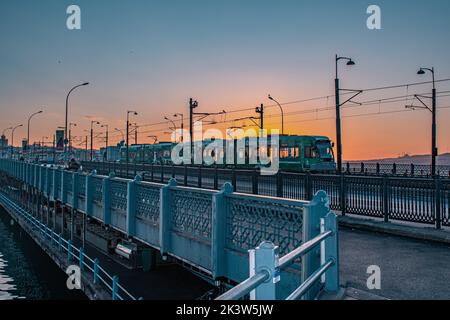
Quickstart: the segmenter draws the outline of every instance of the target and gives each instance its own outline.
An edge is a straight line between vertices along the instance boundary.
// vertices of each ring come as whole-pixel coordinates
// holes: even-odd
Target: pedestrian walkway
[[[408,238],[380,233],[369,232],[346,228],[341,228],[339,236],[340,242],[340,268],[341,284],[359,290],[368,292],[375,295],[390,299],[450,299],[450,245]],[[366,283],[369,276],[366,269],[373,264],[381,268],[381,290],[368,290]]]

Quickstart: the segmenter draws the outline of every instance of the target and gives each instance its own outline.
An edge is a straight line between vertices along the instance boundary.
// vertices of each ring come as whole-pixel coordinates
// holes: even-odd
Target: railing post
[[[345,176],[346,175],[342,174],[340,176],[340,207],[342,216],[345,216],[346,210],[346,204],[347,192],[346,187]]]
[[[110,173],[108,177],[108,178],[103,179],[103,187],[102,185],[103,193],[102,191],[103,199],[103,221],[105,225],[110,225],[111,223],[111,193],[110,195],[111,189],[111,180],[114,179],[114,173]]]
[[[84,269],[84,249],[82,246],[79,250],[79,267],[82,272]]]
[[[256,168],[252,171],[252,193],[256,195],[258,194],[258,172]]]
[[[73,174],[72,172],[72,201],[71,206],[72,204],[72,210],[77,210],[78,208],[78,179],[81,178],[78,173],[74,172]]]
[[[171,188],[176,187],[177,183],[175,179],[171,179],[168,184],[160,189],[160,228],[159,232],[160,250],[161,254],[164,255],[170,251],[171,244],[170,243],[170,235],[171,213]]]
[[[396,163],[393,163],[392,174],[395,175],[396,175],[397,171],[397,167]]]
[[[85,177],[86,181],[85,185],[86,191],[85,189],[86,199],[86,214],[89,216],[93,216],[93,206],[94,192],[95,192],[93,184],[93,178],[96,174],[96,170],[93,170],[90,174]]]
[[[187,167],[188,166],[184,165],[184,186],[187,186],[188,184],[187,171]]]
[[[71,258],[72,248],[72,240],[68,240],[67,245],[67,251],[68,257],[67,255],[68,261],[70,261],[72,257]]]
[[[305,176],[305,193],[306,199],[304,200],[308,200],[308,201],[312,199],[312,188],[311,177],[311,173],[309,172],[307,172]]]
[[[135,236],[136,230],[136,209],[137,211],[136,204],[137,200],[136,197],[137,183],[141,182],[141,177],[138,174],[133,181],[129,181],[127,185],[127,214],[126,225],[127,235],[131,237],[131,236]]]
[[[117,300],[118,283],[119,279],[118,276],[113,276],[112,291],[112,300]]]
[[[389,181],[387,176],[383,176],[383,182],[382,186],[383,196],[383,212],[384,222],[388,222],[389,220],[389,190],[388,192],[389,185]]]
[[[437,230],[441,229],[442,221],[442,217],[441,198],[441,191],[442,187],[441,184],[441,180],[439,176],[436,176],[435,181],[435,210],[436,214],[435,215],[435,226]]]
[[[277,197],[283,197],[283,177],[281,172],[279,170],[276,175],[276,181]]]
[[[98,282],[99,264],[99,262],[98,258],[95,258],[94,262],[94,266],[93,270],[94,268],[93,274],[94,272],[93,279],[94,284],[95,284],[99,283]]]
[[[249,250],[249,276],[251,277],[261,272],[267,272],[269,275],[268,279],[254,290],[250,291],[250,300],[276,300],[276,284],[280,278],[280,272],[278,266],[279,248],[270,242],[264,241],[257,248]]]
[[[379,175],[380,173],[380,163],[376,163],[376,175]]]
[[[413,164],[411,164],[411,176],[414,177],[415,173],[415,165]]]
[[[226,237],[226,229],[225,227],[227,222],[226,218],[227,214],[227,205],[226,196],[234,192],[231,183],[225,183],[220,192],[213,195],[212,202],[212,221],[211,252],[212,270],[213,280],[226,275],[226,257],[225,253]]]
[[[237,190],[236,176],[236,172],[235,168],[232,168],[232,182],[233,190]]]
[[[58,249],[61,253],[62,251],[62,236],[60,232],[58,239]]]
[[[329,199],[325,191],[318,191],[309,204],[305,205],[303,212],[303,244],[312,239],[320,234],[321,219],[325,217],[330,212],[329,203]],[[321,265],[320,253],[321,251],[320,247],[316,247],[308,253],[302,258],[302,282],[314,273]],[[314,299],[318,294],[320,289],[318,283],[311,287],[308,293],[304,295],[304,299],[310,300]]]
[[[337,292],[339,289],[339,262],[338,239],[338,232],[337,217],[333,212],[329,212],[322,221],[324,227],[324,231],[331,231],[334,233],[324,241],[324,255],[322,259],[322,263],[326,263],[330,259],[334,261],[334,264],[326,271],[325,276],[325,291],[330,292]]]
[[[165,162],[161,161],[161,165],[160,166],[161,170],[160,174],[161,172],[160,181],[162,183],[164,183],[164,163]]]
[[[202,186],[202,166],[199,166],[198,169],[198,188],[201,188]]]
[[[361,174],[364,174],[365,172],[365,167],[363,162],[361,162]]]
[[[214,169],[214,190],[218,190],[218,171],[217,164]]]

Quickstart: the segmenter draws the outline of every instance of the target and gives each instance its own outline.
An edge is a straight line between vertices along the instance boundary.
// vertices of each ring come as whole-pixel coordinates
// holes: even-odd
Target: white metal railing
[[[72,242],[63,238],[61,234],[57,234],[53,230],[33,216],[23,208],[11,200],[7,197],[0,193],[0,199],[8,206],[23,217],[33,230],[38,232],[44,240],[50,241],[50,247],[56,246],[61,253],[67,253],[68,262],[73,260],[77,261],[81,271],[88,270],[92,273],[94,284],[101,284],[110,291],[112,300],[137,300],[134,296],[127,291],[123,286],[119,284],[119,278],[116,276],[112,276],[99,265],[99,259],[93,259],[87,255],[85,253],[83,248],[78,248],[72,244]]]
[[[339,287],[338,266],[338,249],[337,244],[338,238],[336,216],[333,212],[329,212],[325,217],[321,219],[321,233],[312,239],[304,243],[278,260],[277,247],[269,242],[264,242],[257,248],[249,251],[250,255],[250,277],[233,288],[229,290],[217,298],[217,300],[235,300],[240,299],[249,294],[251,299],[261,299],[268,300],[275,299],[275,285],[280,279],[280,270],[290,266],[294,263],[296,259],[303,257],[318,246],[321,245],[320,256],[321,265],[311,274],[304,280],[302,284],[289,295],[285,300],[295,300],[300,298],[307,294],[309,289],[320,280],[325,274],[324,285],[325,290],[331,292],[337,292]]]

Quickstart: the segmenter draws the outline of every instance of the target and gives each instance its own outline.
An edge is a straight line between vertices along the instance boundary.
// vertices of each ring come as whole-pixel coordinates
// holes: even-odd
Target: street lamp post
[[[100,124],[100,122],[93,120],[91,121],[90,134],[90,139],[91,137],[90,144],[90,160],[93,161],[93,125],[96,124]]]
[[[336,61],[335,59],[336,67],[335,88],[336,110],[336,128],[337,150],[337,158],[338,174],[342,174],[342,149],[341,126],[341,120],[340,109],[341,105],[340,100],[340,90],[339,86],[338,67],[338,62],[341,60],[346,60],[348,66],[352,66],[356,63],[350,58],[344,57],[340,57],[336,54]]]
[[[14,127],[9,127],[5,129],[2,132],[2,140],[3,138],[5,143],[6,141],[6,137],[5,135],[6,131],[14,129],[12,128]],[[3,140],[2,142],[2,158],[4,155],[4,149],[7,149],[7,143],[5,147],[5,145],[3,145]]]
[[[128,165],[129,161],[129,117],[130,113],[132,113],[137,116],[139,114],[135,111],[127,111],[126,128],[126,162]]]
[[[426,98],[430,99],[430,96],[414,95],[420,101],[423,106],[415,106],[411,105],[405,107],[413,109],[428,109],[432,114],[432,139],[431,143],[432,147],[431,154],[431,174],[434,178],[436,174],[436,157],[438,156],[437,139],[437,134],[436,130],[437,126],[437,101],[435,81],[435,72],[434,68],[420,68],[417,74],[420,75],[424,75],[428,70],[432,75],[432,82],[433,84],[431,100],[432,100],[432,105],[431,110],[428,106],[421,98]]]
[[[175,142],[177,142],[177,134],[176,136],[177,132],[176,134],[177,127],[175,123],[172,119],[170,119],[166,116],[165,115],[164,119],[172,123],[174,132],[175,132]]]
[[[31,150],[30,145],[30,123],[32,118],[37,115],[43,113],[43,111],[41,110],[39,111],[34,113],[30,115],[28,119],[27,132],[27,142],[26,146],[27,150],[27,155],[28,153],[28,151]]]
[[[123,131],[117,128],[115,128],[115,131],[118,131],[121,135],[121,142],[124,143],[125,139],[124,140],[124,135]]]
[[[71,131],[72,127],[77,127],[77,124],[75,123],[69,123],[69,134],[68,138],[69,144],[69,153],[73,152],[72,151],[72,138]]]
[[[11,137],[11,158],[14,158],[14,133],[17,128],[22,127],[23,127],[23,124],[19,124],[21,125],[18,125],[12,128]]]
[[[45,147],[46,141],[48,138],[49,137],[42,137],[41,149],[40,156],[44,156],[45,151]],[[48,156],[47,157],[48,159]]]
[[[106,128],[105,135],[105,152],[104,161],[108,161],[108,135],[109,125],[107,124],[103,124],[105,125],[100,126]]]
[[[80,84],[73,87],[68,93],[66,97],[65,119],[64,136],[64,152],[67,152],[68,136],[68,107],[69,97],[72,92],[76,89],[80,87],[89,85],[89,82],[85,82],[85,83]]]
[[[183,140],[184,132],[184,115],[181,113],[177,113],[172,116],[176,117],[180,116],[181,120],[181,132],[182,132],[181,136],[181,140],[183,143],[184,138]]]
[[[282,135],[284,135],[284,114],[283,109],[280,103],[269,94],[268,96],[268,100],[269,99],[273,101],[279,106],[281,113],[282,128],[281,133],[282,131]]]

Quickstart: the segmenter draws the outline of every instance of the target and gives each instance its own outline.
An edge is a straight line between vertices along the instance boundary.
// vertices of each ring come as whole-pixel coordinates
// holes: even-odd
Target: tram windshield
[[[316,143],[316,149],[320,158],[325,159],[332,159],[334,158],[333,154],[333,150],[331,146],[330,141],[319,141],[317,142]]]

